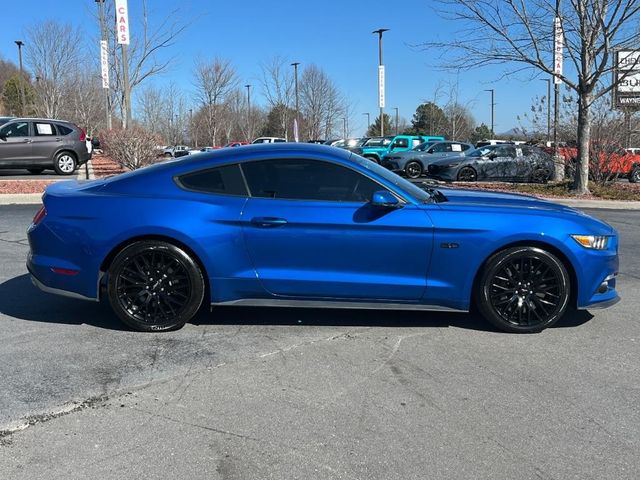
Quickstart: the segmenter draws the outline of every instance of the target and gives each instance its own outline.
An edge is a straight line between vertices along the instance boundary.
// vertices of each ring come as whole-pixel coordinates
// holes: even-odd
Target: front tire
[[[109,269],[108,276],[108,296],[112,309],[124,323],[136,330],[145,332],[174,330],[180,328],[196,314],[203,302],[205,289],[203,274],[195,260],[181,248],[167,242],[147,240],[134,243],[125,248],[116,256]]]
[[[475,182],[477,179],[477,174],[475,170],[471,167],[465,166],[460,169],[457,175],[457,179],[458,181],[462,181]]]
[[[640,168],[639,166],[635,166],[629,175],[629,182],[633,183],[637,183],[640,182]]]
[[[491,323],[503,331],[518,333],[529,333],[538,332],[556,323],[565,312],[569,302],[571,288],[569,275],[563,263],[552,253],[536,247],[523,246],[510,248],[496,253],[486,262],[475,291],[476,303],[481,314]]]
[[[66,175],[64,176],[72,175],[75,171],[77,167],[77,161],[74,155],[68,152],[61,152],[56,155],[54,162],[54,169],[58,175]]]
[[[415,179],[419,178],[423,172],[423,168],[420,162],[414,160],[407,163],[405,167],[405,173],[408,178]]]

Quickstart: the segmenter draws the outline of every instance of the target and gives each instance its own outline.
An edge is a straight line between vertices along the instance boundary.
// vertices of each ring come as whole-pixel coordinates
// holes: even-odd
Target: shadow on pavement
[[[497,332],[495,328],[476,313],[451,313],[414,311],[305,308],[245,307],[229,307],[215,307],[211,314],[205,308],[190,322],[196,325],[284,325],[345,326],[403,327],[454,327],[480,331]],[[32,285],[29,276],[25,274],[0,284],[0,313],[22,320],[77,325],[86,324],[101,328],[115,330],[128,330],[106,304],[71,299],[42,292]],[[554,328],[565,328],[576,327],[589,321],[594,316],[587,312],[570,310]]]

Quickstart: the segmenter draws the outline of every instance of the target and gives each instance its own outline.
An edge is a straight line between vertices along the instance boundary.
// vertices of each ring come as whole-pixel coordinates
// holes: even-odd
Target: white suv
[[[286,139],[278,137],[260,137],[255,139],[252,143],[253,144],[268,143],[277,143],[286,142]]]

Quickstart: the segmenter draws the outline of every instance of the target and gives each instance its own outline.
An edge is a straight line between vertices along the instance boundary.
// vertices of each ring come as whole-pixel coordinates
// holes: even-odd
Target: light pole
[[[400,133],[398,133],[399,121],[399,111],[398,107],[394,107],[395,113],[395,134],[396,136]]]
[[[294,132],[294,137],[296,142],[300,141],[299,140],[298,127],[299,106],[298,87],[298,65],[300,65],[300,62],[295,62],[290,65],[294,67],[295,94],[295,109]]]
[[[367,134],[370,127],[370,113],[368,112],[362,114],[367,116]]]
[[[372,32],[374,34],[378,34],[378,40],[379,38],[378,47],[379,58],[378,75],[379,99],[380,117],[380,137],[384,136],[384,93],[385,89],[384,80],[385,77],[384,70],[382,48],[382,37],[384,32],[389,31],[389,29],[381,28]]]
[[[247,141],[250,142],[251,140],[251,127],[250,129],[251,121],[250,99],[250,91],[251,85],[246,83],[245,87],[247,90]]]
[[[550,136],[551,124],[551,79],[541,79],[541,81],[547,82],[547,138],[547,143],[549,143],[551,135]]]
[[[347,119],[343,117],[343,137],[345,140],[345,144],[346,146],[347,134]]]
[[[14,42],[18,48],[19,57],[20,77],[20,83],[21,105],[21,116],[23,116],[25,112],[24,112],[26,104],[25,96],[25,92],[23,83],[24,81],[24,77],[22,57],[22,46],[24,46],[24,42],[18,40]]]
[[[491,94],[491,132],[495,137],[494,126],[494,109],[495,105],[494,98],[494,89],[485,89],[484,91],[490,92]]]

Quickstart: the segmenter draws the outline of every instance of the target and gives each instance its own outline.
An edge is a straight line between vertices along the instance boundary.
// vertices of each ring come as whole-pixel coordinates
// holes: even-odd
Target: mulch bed
[[[45,188],[49,185],[56,182],[56,180],[0,180],[0,194],[24,194],[43,193]]]
[[[93,167],[95,178],[102,178],[121,173],[127,171],[121,167],[110,157],[102,153],[95,153],[91,161]]]

